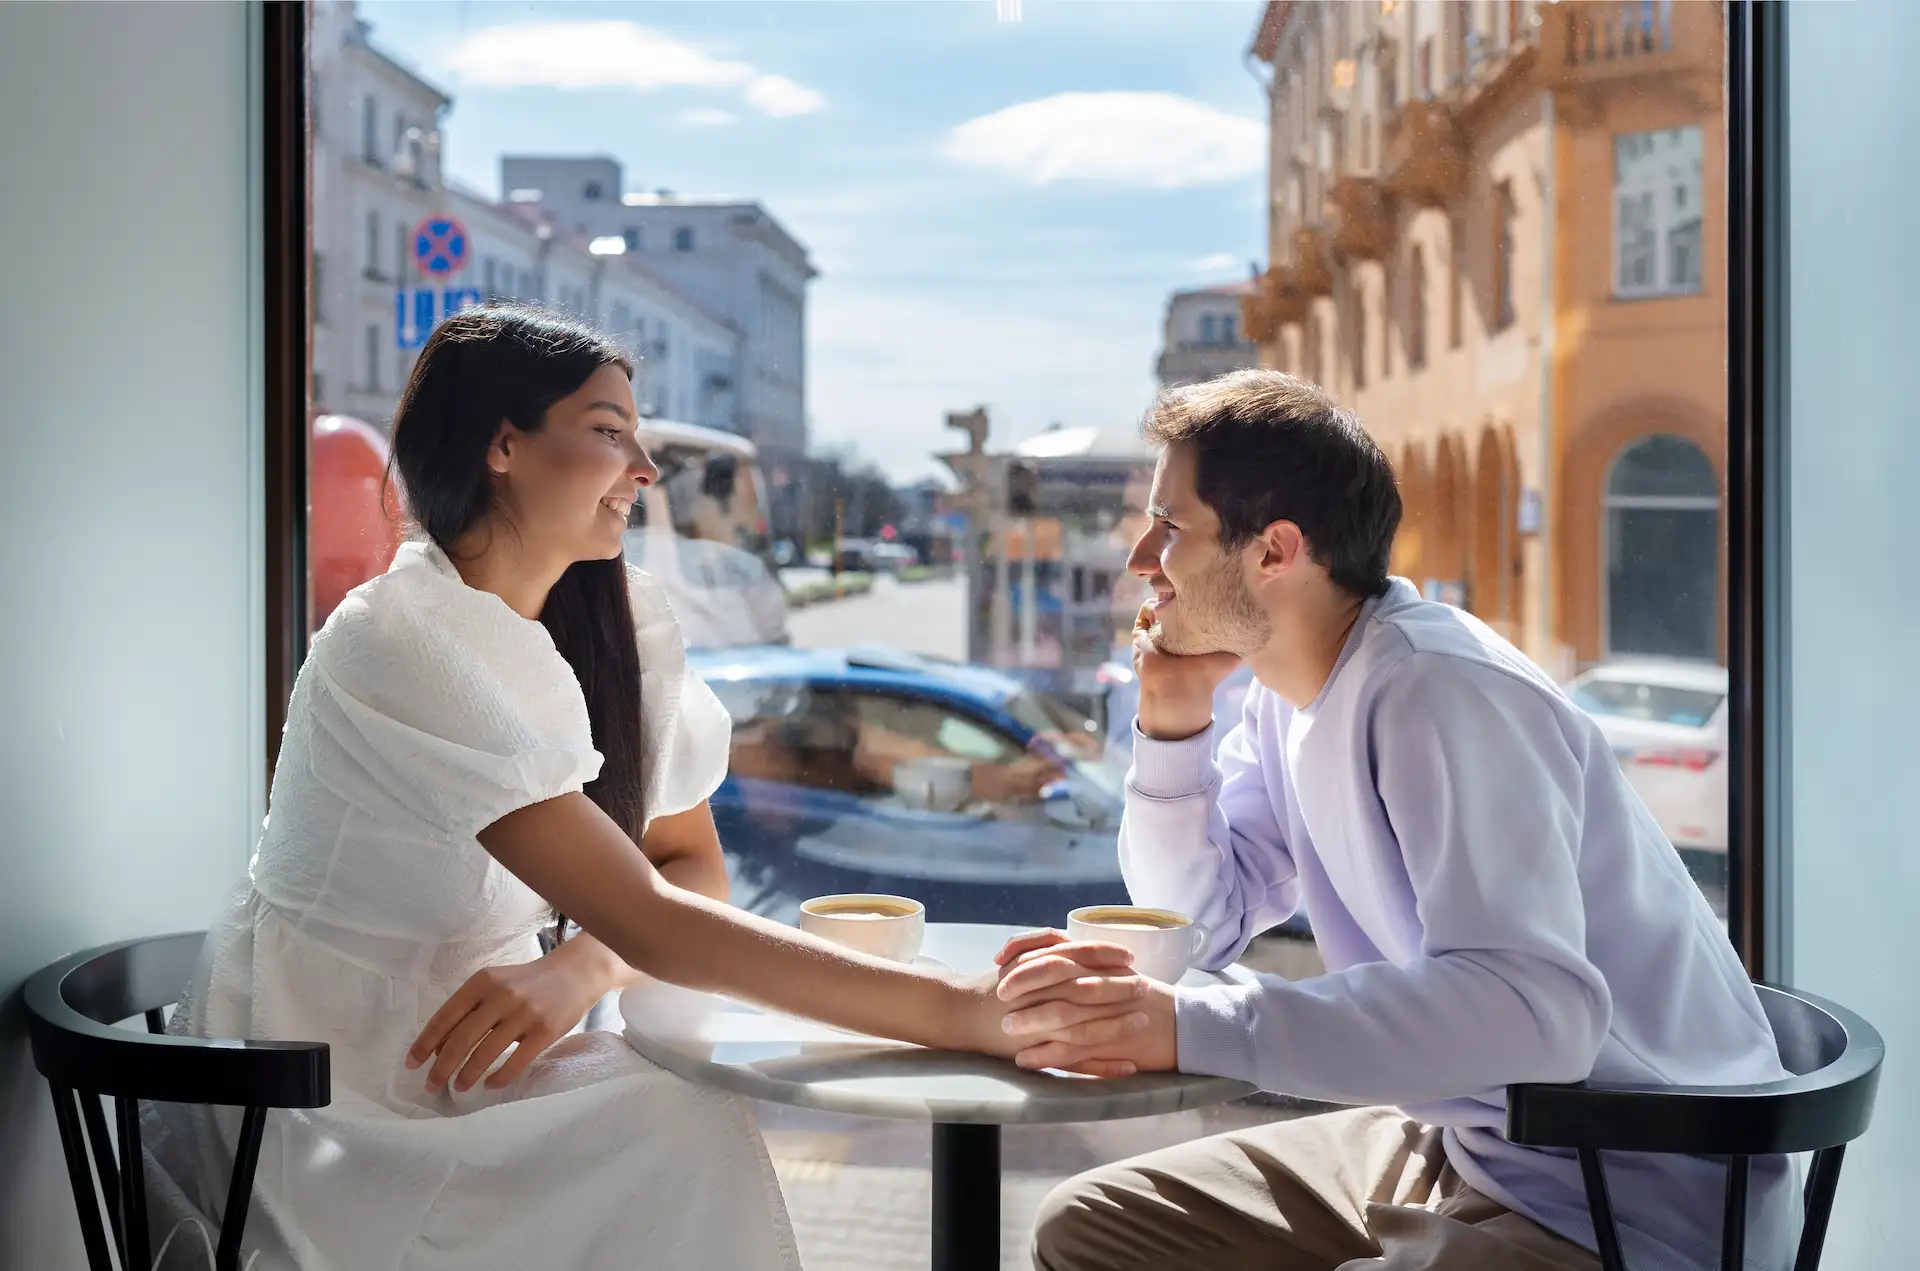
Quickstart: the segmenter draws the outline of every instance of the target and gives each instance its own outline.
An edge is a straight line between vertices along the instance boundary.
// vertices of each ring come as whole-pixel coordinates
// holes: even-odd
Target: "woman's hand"
[[[523,964],[489,967],[473,974],[432,1017],[406,1055],[406,1066],[412,1070],[433,1059],[426,1087],[435,1094],[451,1081],[456,1091],[468,1091],[513,1046],[513,1057],[484,1080],[488,1089],[501,1089],[520,1077],[540,1054],[571,1031],[602,996],[632,973],[600,945],[569,941],[545,956]]]

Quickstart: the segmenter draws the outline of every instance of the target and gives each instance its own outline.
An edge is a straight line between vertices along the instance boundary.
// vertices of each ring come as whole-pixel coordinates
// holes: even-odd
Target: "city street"
[[[966,615],[967,585],[963,577],[902,584],[891,575],[881,574],[868,593],[837,601],[828,601],[795,610],[788,616],[793,645],[803,648],[828,648],[879,644],[926,655],[966,661]]]

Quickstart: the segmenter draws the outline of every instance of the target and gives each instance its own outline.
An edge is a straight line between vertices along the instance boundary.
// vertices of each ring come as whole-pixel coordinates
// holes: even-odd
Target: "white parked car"
[[[1697,661],[1622,660],[1593,667],[1567,685],[1572,700],[1598,722],[1627,778],[1675,846],[1724,853],[1727,849],[1728,674],[1726,668]]]

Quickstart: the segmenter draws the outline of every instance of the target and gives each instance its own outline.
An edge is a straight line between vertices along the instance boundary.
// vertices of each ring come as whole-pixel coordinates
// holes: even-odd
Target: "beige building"
[[[1724,650],[1720,510],[1725,448],[1725,252],[1720,7],[1711,3],[1496,0],[1279,0],[1266,6],[1252,51],[1271,68],[1271,267],[1245,305],[1246,327],[1268,364],[1318,380],[1355,408],[1397,464],[1408,512],[1393,564],[1432,594],[1472,609],[1561,675],[1602,658],[1635,655],[1720,659]]]
[[[1163,326],[1163,348],[1156,362],[1156,375],[1162,388],[1201,382],[1231,371],[1260,365],[1260,348],[1248,339],[1242,326],[1242,302],[1258,285],[1251,280],[1174,292],[1169,298]]]

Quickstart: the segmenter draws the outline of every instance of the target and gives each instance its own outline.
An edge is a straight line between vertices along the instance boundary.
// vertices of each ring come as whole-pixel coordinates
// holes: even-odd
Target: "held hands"
[[[509,1060],[484,1080],[487,1089],[501,1089],[520,1077],[540,1054],[569,1032],[615,983],[614,969],[590,947],[577,939],[529,963],[485,968],[471,976],[432,1017],[406,1055],[406,1067],[416,1069],[432,1058],[426,1089],[436,1094],[450,1082],[461,1093],[475,1085],[512,1045],[516,1049]]]
[[[1233,653],[1221,652],[1193,655],[1170,654],[1157,648],[1148,634],[1155,621],[1152,605],[1143,605],[1137,616],[1132,639],[1132,661],[1139,685],[1138,719],[1141,732],[1154,740],[1179,741],[1203,732],[1212,721],[1213,696],[1220,686],[1239,667],[1241,659]]]
[[[1177,1066],[1173,991],[1167,986],[1130,972],[1131,954],[1117,945],[1072,942],[1060,931],[1044,930],[1021,935],[1008,943],[995,959],[1000,968],[997,996],[1006,1006],[1003,1028],[1016,1041],[1015,1062],[1025,1069],[1054,1068],[1103,1077],[1122,1077],[1145,1071],[1166,1071]]]

